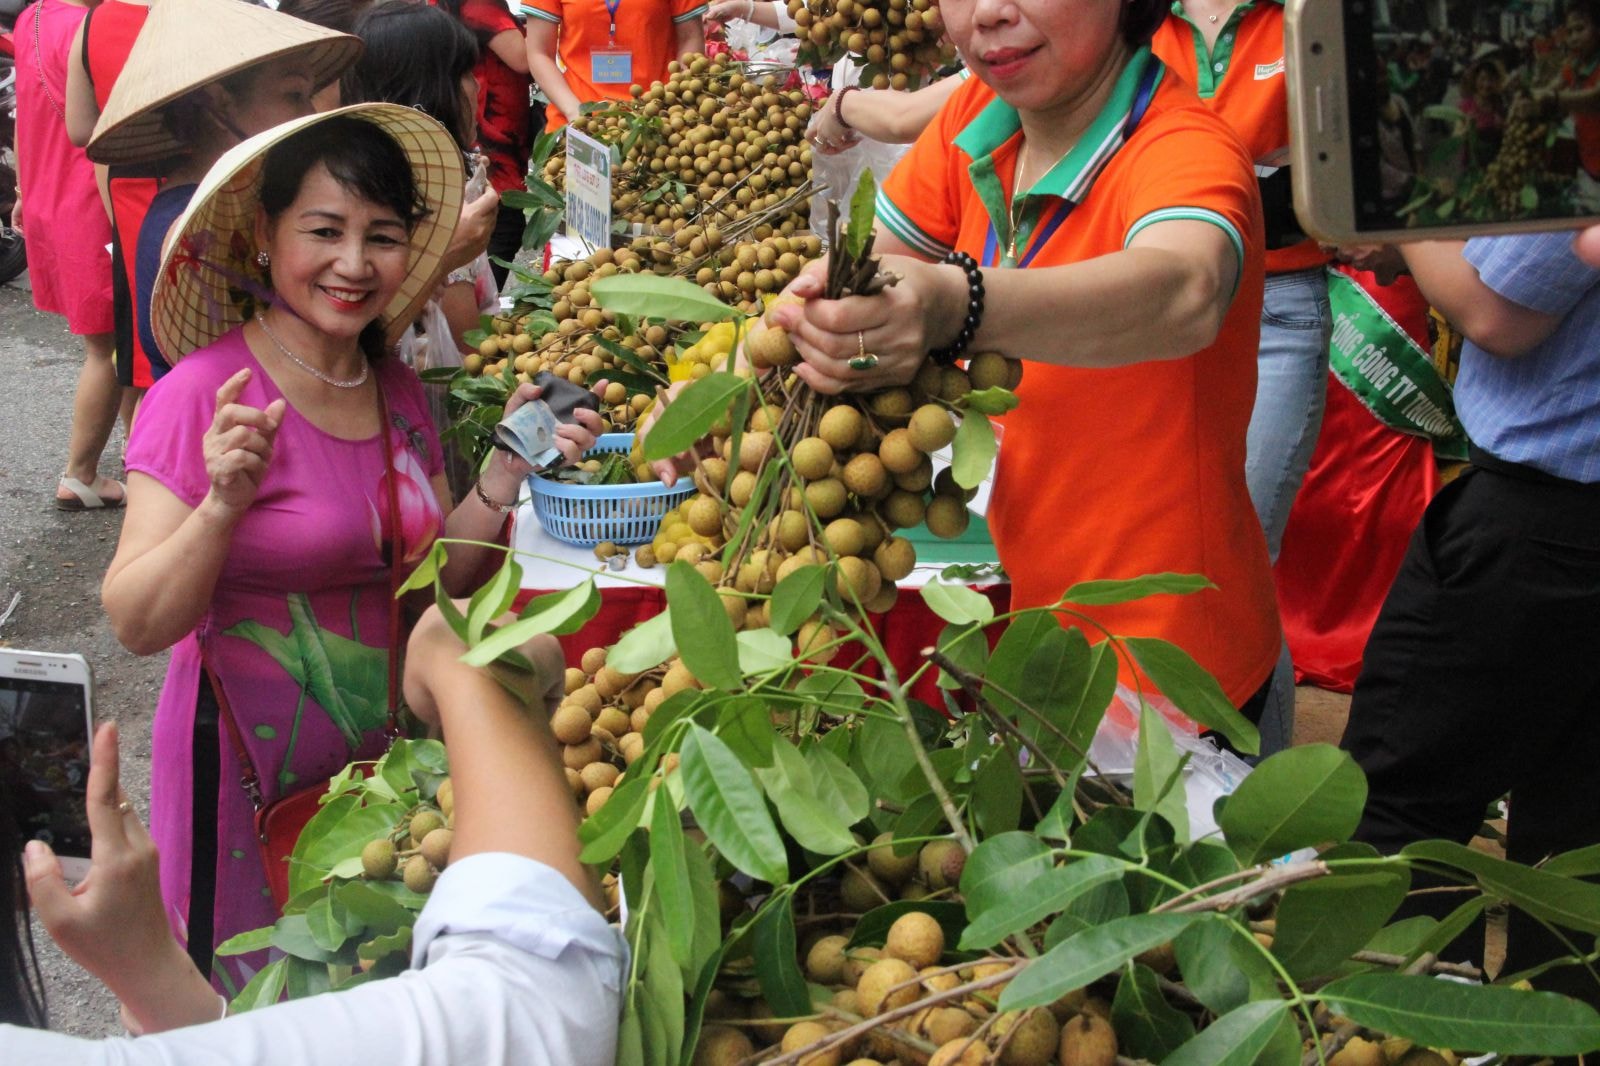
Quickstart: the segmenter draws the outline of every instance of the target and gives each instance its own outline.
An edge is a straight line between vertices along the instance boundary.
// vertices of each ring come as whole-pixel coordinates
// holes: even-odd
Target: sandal
[[[73,493],[73,498],[55,497],[55,504],[58,509],[75,512],[98,509],[114,509],[122,507],[125,501],[125,488],[121,483],[109,478],[96,480],[95,484],[105,481],[122,489],[124,494],[113,497],[103,496],[96,492],[94,487],[69,476],[64,475],[59,478],[59,485]]]

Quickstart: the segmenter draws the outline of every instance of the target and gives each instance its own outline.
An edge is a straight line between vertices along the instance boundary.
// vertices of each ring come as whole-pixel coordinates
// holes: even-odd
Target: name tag
[[[591,54],[592,81],[596,84],[631,84],[633,80],[632,73],[632,55],[630,50],[622,49],[594,49]]]
[[[1254,77],[1256,81],[1263,81],[1284,73],[1286,69],[1286,58],[1281,58],[1272,64],[1259,64],[1255,66]]]

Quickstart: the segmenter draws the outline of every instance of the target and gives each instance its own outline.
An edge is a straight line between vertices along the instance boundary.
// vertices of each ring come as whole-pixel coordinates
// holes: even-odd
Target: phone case
[[[600,399],[591,391],[544,370],[533,377],[532,383],[543,390],[541,398],[562,423],[573,424],[575,410],[581,407],[598,413]]]

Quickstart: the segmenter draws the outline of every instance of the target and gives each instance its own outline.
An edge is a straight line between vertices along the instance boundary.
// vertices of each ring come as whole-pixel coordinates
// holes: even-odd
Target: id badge
[[[596,49],[591,52],[592,80],[594,84],[631,84],[633,80],[632,75],[632,50],[615,48]]]

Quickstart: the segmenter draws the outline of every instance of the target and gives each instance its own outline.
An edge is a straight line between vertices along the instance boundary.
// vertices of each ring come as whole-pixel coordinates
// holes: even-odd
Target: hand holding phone
[[[83,794],[89,777],[92,722],[92,672],[82,656],[0,649],[0,796],[0,801],[12,812],[21,838],[48,843],[60,857],[67,877],[77,880],[88,874],[91,838]]]
[[[1289,0],[1286,21],[1295,211],[1308,231],[1326,243],[1350,245],[1578,228],[1600,220],[1600,26],[1589,26],[1586,13],[1510,0],[1484,0],[1459,11],[1459,24],[1448,19],[1444,6],[1394,0],[1386,8],[1366,0]],[[1378,23],[1381,10],[1394,24]]]

